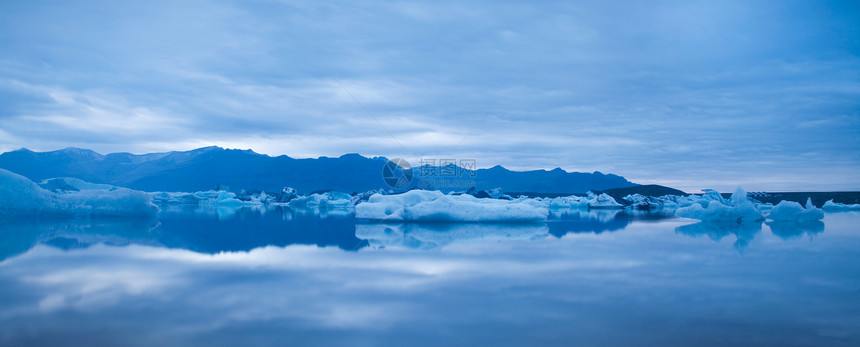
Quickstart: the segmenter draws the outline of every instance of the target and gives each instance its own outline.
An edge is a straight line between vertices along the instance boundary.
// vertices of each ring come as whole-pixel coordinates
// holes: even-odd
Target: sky
[[[43,151],[73,146],[99,151],[140,153],[185,150],[212,145],[301,158],[359,153],[366,156],[401,157],[415,164],[421,159],[476,159],[479,168],[500,165],[516,170],[561,168],[572,171],[615,173],[641,184],[663,184],[691,192],[708,187],[730,192],[740,185],[749,191],[860,190],[860,3],[853,1],[628,1],[439,1],[417,2],[377,1],[26,1],[0,1],[0,152],[22,148]]]

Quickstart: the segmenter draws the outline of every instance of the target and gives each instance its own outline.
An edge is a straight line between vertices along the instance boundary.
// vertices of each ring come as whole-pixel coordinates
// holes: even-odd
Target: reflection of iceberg
[[[162,213],[181,213],[204,217],[215,217],[220,220],[233,218],[241,212],[245,215],[252,214],[261,215],[272,209],[272,206],[252,204],[246,205],[233,205],[229,204],[225,205],[203,203],[198,205],[194,204],[175,204],[161,205]]]
[[[337,215],[327,211],[325,216],[320,214],[324,212],[313,209],[293,209],[278,204],[264,207],[249,206],[231,208],[229,218],[224,218],[224,206],[213,210],[197,208],[188,210],[174,209],[165,209],[159,216],[160,226],[152,232],[160,244],[172,248],[180,248],[205,253],[214,253],[236,251],[248,251],[259,247],[272,246],[282,247],[293,244],[308,244],[322,246],[333,245],[346,250],[355,250],[365,246],[367,243],[355,237],[355,219],[348,213]]]
[[[79,218],[39,220],[35,219],[8,219],[0,220],[0,260],[25,252],[38,244],[44,244],[64,249],[79,248],[101,243],[113,245],[127,245],[133,243],[137,244],[154,245],[158,244],[150,232],[158,223],[155,218]]]
[[[610,210],[606,209],[596,210],[582,210],[570,209],[552,211],[547,222],[549,233],[559,238],[568,233],[594,233],[598,234],[607,231],[613,231],[625,228],[632,221],[628,218],[618,218],[622,214],[622,210]]]
[[[413,190],[402,194],[392,195],[373,194],[367,202],[359,203],[355,208],[357,218],[391,221],[452,221],[475,222],[508,222],[541,221],[545,220],[548,212],[544,206],[533,201],[514,201],[476,198],[470,195],[445,195],[438,191]]]
[[[629,225],[633,220],[649,220],[653,221],[674,218],[673,211],[669,210],[632,210],[604,209],[581,210],[577,209],[564,209],[560,210],[551,210],[549,217],[546,223],[549,229],[549,233],[560,238],[569,233],[592,233],[599,234],[606,231],[614,231],[623,229]]]
[[[710,222],[702,222],[681,226],[674,229],[678,233],[694,237],[698,237],[704,235],[714,241],[718,241],[729,235],[735,235],[737,239],[734,246],[739,253],[743,253],[750,241],[754,239],[756,234],[761,231],[762,226],[760,222],[750,223],[722,222]]]
[[[604,223],[608,222],[616,218],[622,211],[618,209],[603,209],[589,210],[567,209],[555,209],[550,211],[550,220],[592,220]]]
[[[766,223],[770,228],[773,234],[784,240],[794,239],[800,237],[805,234],[809,235],[811,237],[824,231],[825,227],[824,222],[817,220],[806,220],[804,221],[771,221]]]
[[[369,224],[356,224],[356,237],[366,239],[372,247],[400,247],[420,249],[436,249],[452,244],[457,244],[491,242],[505,240],[530,240],[545,237],[548,230],[546,225],[540,224],[513,224],[441,223],[414,223],[392,224],[369,223]]]
[[[66,190],[57,190],[63,192],[59,194],[45,189],[26,178],[6,170],[0,169],[0,216],[5,215],[9,216],[34,215],[55,217],[62,216],[150,216],[158,214],[158,207],[152,204],[150,196],[146,193],[123,188],[115,188],[95,187],[98,189],[80,189],[73,187]]]
[[[203,253],[246,251],[261,247],[272,246],[281,247],[294,244],[307,244],[321,246],[335,246],[347,250],[356,250],[367,246],[367,242],[355,237],[355,219],[348,213],[342,215],[328,214],[323,219],[318,210],[295,210],[282,206],[242,206],[238,207],[216,206],[173,205],[166,206],[157,219],[153,217],[36,219],[32,218],[0,218],[0,260],[22,253],[35,246],[41,244],[67,249],[87,247],[94,244],[123,245],[135,244],[185,249]]]

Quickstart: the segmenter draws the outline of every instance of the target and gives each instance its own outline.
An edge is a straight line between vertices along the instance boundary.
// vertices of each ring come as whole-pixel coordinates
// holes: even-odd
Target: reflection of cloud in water
[[[390,344],[437,345],[458,341],[499,345],[549,344],[574,340],[586,345],[695,345],[715,341],[738,346],[761,340],[780,346],[805,341],[812,345],[856,345],[860,339],[856,327],[858,272],[856,218],[827,220],[827,233],[817,237],[815,246],[783,247],[780,243],[762,242],[750,257],[726,256],[726,245],[691,241],[672,232],[678,221],[635,224],[637,232],[541,242],[493,242],[447,247],[431,252],[402,248],[348,252],[337,248],[296,245],[209,254],[182,249],[144,246],[112,247],[101,245],[67,252],[42,246],[0,264],[0,345],[66,345],[71,341],[83,345],[283,345],[285,339],[296,345]],[[748,234],[743,225],[681,227],[677,234],[707,235],[717,240],[731,234]],[[452,225],[425,226],[441,232]],[[281,213],[270,213],[266,218],[281,220]],[[254,229],[239,229],[237,233],[255,233]]]
[[[766,223],[770,228],[773,234],[784,240],[787,240],[801,237],[802,235],[807,234],[810,238],[823,232],[825,228],[825,224],[821,221],[815,220],[813,221],[770,221]]]
[[[401,247],[417,249],[432,249],[441,248],[451,244],[491,242],[507,240],[528,240],[546,237],[548,230],[547,225],[541,224],[497,223],[493,224],[483,223],[407,223],[399,224],[369,223],[369,224],[356,224],[356,236],[362,239],[366,239],[372,247],[378,248],[387,247]]]
[[[714,241],[719,241],[729,235],[733,235],[738,239],[734,242],[734,246],[739,253],[743,253],[749,244],[762,229],[761,223],[747,223],[725,222],[701,222],[677,227],[675,230],[678,233],[694,237],[698,237],[704,235]]]

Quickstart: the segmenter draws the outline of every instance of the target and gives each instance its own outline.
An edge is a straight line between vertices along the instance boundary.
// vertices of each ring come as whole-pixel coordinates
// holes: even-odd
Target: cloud
[[[614,172],[641,183],[670,182],[694,190],[702,185],[731,190],[735,184],[753,189],[856,189],[860,181],[848,177],[825,185],[810,167],[859,170],[860,82],[857,77],[856,22],[848,15],[857,11],[834,4],[807,4],[790,7],[733,1],[715,6],[701,3],[621,4],[545,2],[538,4],[502,4],[478,2],[347,2],[332,4],[299,1],[254,3],[197,1],[189,3],[153,2],[125,5],[98,2],[81,6],[57,4],[3,4],[0,13],[0,128],[5,132],[0,147],[48,150],[74,145],[104,152],[180,150],[204,143],[303,157],[348,153],[409,157],[436,156],[476,158],[487,166],[498,164],[523,169],[562,167],[571,170]],[[769,184],[766,178],[777,173],[795,183]],[[716,177],[721,171],[735,174],[731,186]]]

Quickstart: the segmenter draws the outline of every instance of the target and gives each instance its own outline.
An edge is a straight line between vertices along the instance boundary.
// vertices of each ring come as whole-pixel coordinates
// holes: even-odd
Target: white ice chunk
[[[860,210],[860,204],[850,204],[836,203],[831,200],[826,201],[823,206],[822,205],[823,210],[832,211],[843,211],[856,210]]]
[[[722,199],[718,194],[712,194],[708,193],[707,206],[705,207],[698,203],[685,207],[680,208],[674,213],[680,217],[691,218],[706,221],[735,221],[739,223],[758,221],[762,220],[762,213],[753,202],[748,199],[743,189],[738,188],[729,200]]]
[[[578,208],[588,208],[588,199],[573,195],[571,196],[561,197],[557,197],[550,200],[548,206],[552,209]]]
[[[155,203],[161,205],[184,204],[198,204],[202,199],[194,194],[193,193],[177,192],[154,192],[150,193]]]
[[[124,188],[113,188],[109,190],[99,189],[84,189],[77,191],[67,191],[63,194],[59,194],[43,189],[29,179],[6,170],[0,169],[0,215],[39,215],[54,216],[75,215],[98,216],[147,216],[156,215],[160,209],[152,203],[152,198],[149,194]]]
[[[513,222],[542,221],[546,219],[549,211],[540,203],[528,202],[524,200],[513,200],[479,199],[469,195],[446,195],[438,191],[413,190],[402,194],[394,195],[386,195],[374,194],[366,202],[356,205],[356,217],[365,219],[389,221],[450,221],[473,222]]]
[[[348,208],[352,206],[352,196],[341,192],[327,192],[320,194],[312,194],[308,196],[297,197],[292,199],[289,203],[289,206],[294,207],[321,208]]]
[[[587,206],[594,209],[609,208],[620,208],[624,207],[613,198],[606,193],[602,193],[599,195],[597,195],[592,192],[588,192],[587,201]]]
[[[774,221],[801,221],[818,220],[823,219],[824,213],[822,209],[816,207],[812,204],[811,199],[807,199],[806,209],[797,202],[784,200],[775,205],[767,218]]]
[[[539,198],[534,200],[546,202],[551,210],[552,209],[580,208],[603,209],[622,208],[623,206],[610,196],[604,193],[598,195],[589,191],[585,197],[578,196],[574,195],[549,199],[545,198]]]

